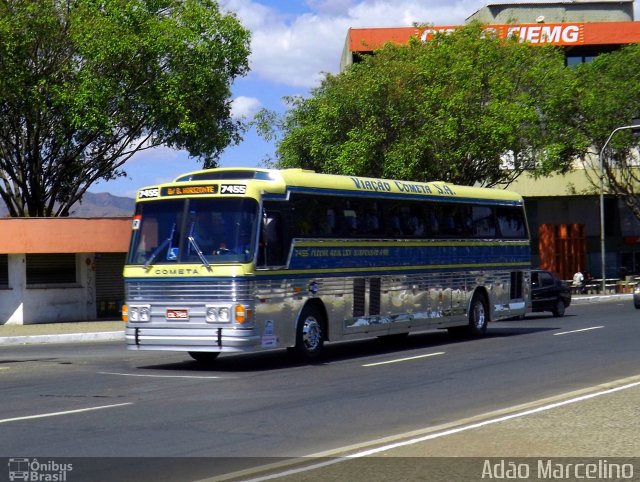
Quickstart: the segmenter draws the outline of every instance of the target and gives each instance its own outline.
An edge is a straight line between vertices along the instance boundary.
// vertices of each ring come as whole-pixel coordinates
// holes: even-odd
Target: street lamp
[[[622,126],[617,128],[612,131],[599,153],[600,179],[600,227],[601,233],[600,238],[602,277],[602,294],[605,294],[606,286],[605,251],[605,233],[604,210],[604,153],[607,146],[611,139],[618,131],[630,129],[640,129],[640,118],[633,118],[633,125]]]

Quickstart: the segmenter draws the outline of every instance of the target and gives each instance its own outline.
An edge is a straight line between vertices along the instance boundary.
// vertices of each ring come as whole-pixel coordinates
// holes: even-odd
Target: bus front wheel
[[[318,308],[312,305],[306,305],[303,309],[298,320],[296,334],[296,343],[294,349],[295,353],[303,359],[309,360],[318,358],[322,351],[324,343],[324,317]]]

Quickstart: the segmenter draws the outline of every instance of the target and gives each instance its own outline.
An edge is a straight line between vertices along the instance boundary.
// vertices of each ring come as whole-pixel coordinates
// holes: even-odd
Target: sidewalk
[[[124,322],[112,319],[107,321],[89,321],[83,322],[49,323],[25,325],[0,325],[0,346],[26,344],[82,342],[99,341],[124,340]]]
[[[93,321],[21,325],[0,325],[0,346],[9,345],[45,343],[62,343],[96,341],[124,340],[124,331],[125,323],[114,319],[106,321]],[[572,305],[627,300],[631,302],[632,294],[612,294],[608,295],[572,295]]]

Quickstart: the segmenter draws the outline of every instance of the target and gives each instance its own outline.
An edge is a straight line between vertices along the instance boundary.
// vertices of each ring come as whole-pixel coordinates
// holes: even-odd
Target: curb
[[[26,336],[0,337],[0,346],[14,345],[35,344],[57,343],[78,342],[114,341],[119,340],[124,340],[125,336],[123,331],[115,332],[101,332],[87,333],[36,335]]]
[[[596,295],[584,297],[572,297],[571,305],[578,304],[585,304],[594,303],[615,301],[626,300],[630,300],[633,298],[633,294],[628,293],[626,294],[602,295]]]

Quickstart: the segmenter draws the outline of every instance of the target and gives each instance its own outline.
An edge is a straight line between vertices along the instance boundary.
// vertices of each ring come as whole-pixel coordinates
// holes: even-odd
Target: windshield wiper
[[[197,255],[205,266],[205,267],[209,269],[210,265],[207,260],[193,236],[188,236],[188,240],[195,250]]]
[[[170,234],[152,253],[146,261],[144,265],[144,269],[148,269],[161,251],[169,244],[169,251],[171,248],[170,242],[172,242],[175,232],[176,224],[174,223],[171,230]]]

